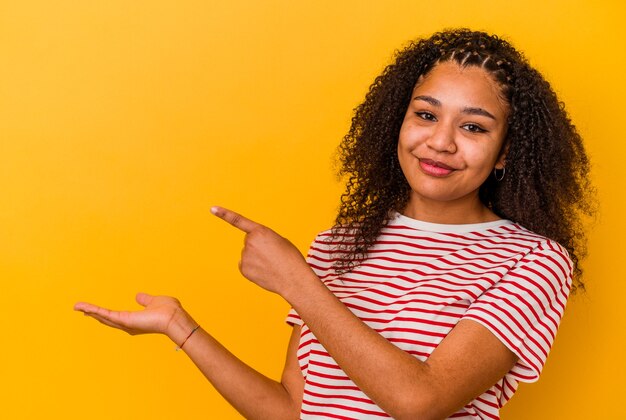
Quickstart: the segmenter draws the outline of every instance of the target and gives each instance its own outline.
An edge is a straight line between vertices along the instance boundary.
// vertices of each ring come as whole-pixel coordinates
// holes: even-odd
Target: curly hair
[[[394,211],[402,211],[408,202],[411,189],[400,167],[397,154],[399,132],[416,82],[440,62],[453,61],[462,66],[477,66],[489,73],[498,84],[509,106],[508,127],[505,142],[508,152],[506,158],[506,177],[498,183],[492,174],[479,189],[479,200],[500,217],[508,219],[559,243],[569,252],[573,265],[573,290],[584,287],[580,262],[586,253],[583,218],[594,213],[593,191],[589,178],[590,165],[580,136],[550,85],[537,70],[532,68],[522,54],[497,36],[465,29],[453,29],[436,33],[430,37],[412,42],[403,50],[396,53],[395,59],[371,85],[363,103],[356,108],[349,131],[342,140],[338,150],[340,167],[339,176],[346,178],[346,186],[333,230],[333,241],[344,256],[335,263],[337,273],[348,272],[362,261]]]

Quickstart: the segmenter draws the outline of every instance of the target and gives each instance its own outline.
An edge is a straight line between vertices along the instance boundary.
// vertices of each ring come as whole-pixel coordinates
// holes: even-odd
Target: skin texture
[[[445,62],[438,65],[417,82],[399,134],[398,157],[401,169],[411,188],[408,204],[404,210],[405,215],[419,220],[437,223],[477,223],[500,219],[492,211],[482,204],[478,196],[479,188],[495,168],[503,169],[506,155],[502,152],[509,106],[500,98],[498,85],[486,72],[477,67],[462,67],[453,62]]]

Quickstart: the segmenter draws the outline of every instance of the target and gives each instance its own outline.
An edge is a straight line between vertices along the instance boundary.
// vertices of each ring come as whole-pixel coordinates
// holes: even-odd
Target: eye
[[[437,121],[436,117],[434,115],[429,112],[423,111],[419,111],[414,113],[420,118],[427,121]]]
[[[483,133],[487,131],[478,125],[473,123],[469,123],[464,125],[461,127],[472,133]]]

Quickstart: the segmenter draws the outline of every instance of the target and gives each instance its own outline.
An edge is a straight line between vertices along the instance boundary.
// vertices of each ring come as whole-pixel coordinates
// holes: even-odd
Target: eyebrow
[[[462,109],[462,113],[472,115],[479,115],[487,117],[496,120],[495,116],[490,113],[483,108],[475,107],[466,107]],[[426,95],[419,95],[415,97],[414,96],[413,100],[421,100],[426,102],[434,106],[439,107],[442,105],[440,101],[430,96]]]

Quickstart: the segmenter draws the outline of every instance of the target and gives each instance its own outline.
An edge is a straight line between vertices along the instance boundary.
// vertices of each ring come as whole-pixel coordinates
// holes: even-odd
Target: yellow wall
[[[176,295],[202,324],[242,358],[269,375],[280,375],[289,328],[283,322],[287,304],[241,279],[236,267],[242,236],[208,215],[211,204],[227,205],[280,231],[304,251],[317,231],[330,226],[341,189],[334,179],[331,156],[368,84],[406,40],[449,26],[468,26],[504,34],[551,80],[588,143],[603,210],[592,236],[586,268],[589,293],[572,300],[540,383],[523,387],[503,413],[507,419],[551,419],[622,418],[625,383],[625,276],[615,263],[623,258],[626,230],[624,189],[625,11],[619,0],[409,1],[178,1],[150,0],[68,1],[0,1],[0,298],[0,418],[131,419],[240,418],[164,337],[132,337],[100,326],[70,309],[76,300],[89,300],[116,308],[132,308],[135,291]]]

